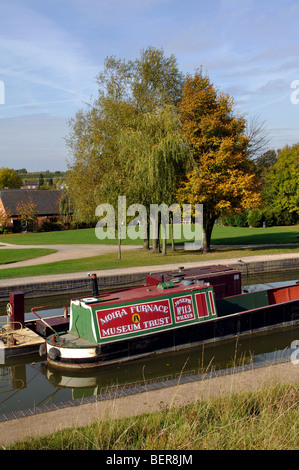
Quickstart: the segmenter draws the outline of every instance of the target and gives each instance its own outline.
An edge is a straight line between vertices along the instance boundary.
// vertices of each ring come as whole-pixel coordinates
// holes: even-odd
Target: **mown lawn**
[[[31,259],[38,257],[47,255],[55,252],[55,250],[41,248],[41,249],[30,248],[26,249],[3,249],[2,250],[0,246],[0,265],[4,265],[20,261]]]
[[[121,261],[117,259],[117,252],[95,257],[70,260],[20,268],[0,269],[0,278],[7,278],[77,272],[122,268],[137,266],[152,266],[164,264],[182,264],[190,262],[212,261],[217,259],[242,258],[249,256],[266,254],[297,253],[299,249],[299,226],[260,228],[255,229],[215,226],[212,239],[212,253],[204,254],[200,251],[184,251],[184,239],[176,241],[176,252],[169,249],[166,256],[142,249],[143,240],[123,240],[121,245],[140,245],[140,250],[127,252],[122,251]],[[0,244],[0,255],[1,263],[8,263],[49,253],[51,251],[34,251],[28,248],[33,244],[43,245],[68,244],[112,244],[117,245],[118,240],[100,240],[96,238],[94,228],[42,233],[34,233],[7,235],[0,235],[0,242],[21,245],[27,245],[28,249],[10,250],[1,250]],[[294,246],[282,246],[289,243]],[[245,248],[241,245],[251,245]],[[271,245],[266,247],[258,245]]]
[[[274,227],[264,228],[247,228],[231,227],[215,226],[212,235],[212,244],[220,245],[233,244],[272,244],[299,243],[299,225],[295,226]],[[94,228],[82,229],[52,232],[0,235],[0,242],[6,243],[30,245],[34,244],[38,245],[61,244],[113,244],[117,245],[117,240],[100,240],[96,237]],[[128,239],[121,242],[124,244],[129,244],[134,245],[143,244],[143,240],[132,240]],[[176,240],[176,244],[185,242],[183,235],[181,240]]]
[[[199,251],[192,252],[181,249],[174,251],[169,250],[166,256],[141,249],[136,251],[131,251],[123,252],[119,261],[117,252],[93,257],[49,263],[33,266],[3,269],[0,270],[0,278],[13,278],[17,277],[46,275],[76,272],[86,272],[102,270],[144,266],[152,266],[168,264],[176,264],[179,266],[189,262],[197,262],[229,259],[234,258],[242,259],[246,257],[266,254],[299,253],[299,247],[281,248],[269,248],[267,249],[256,247],[245,249],[218,249],[206,254]]]

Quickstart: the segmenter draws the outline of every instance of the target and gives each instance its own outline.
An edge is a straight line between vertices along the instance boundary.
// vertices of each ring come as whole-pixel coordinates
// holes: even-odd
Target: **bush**
[[[276,210],[275,213],[276,225],[281,226],[286,226],[294,224],[295,222],[293,217],[292,214],[285,210],[284,211]]]
[[[262,226],[263,218],[263,214],[261,210],[259,209],[253,209],[249,214],[247,219],[250,227],[254,227],[255,228],[260,227]]]
[[[270,226],[276,225],[276,221],[275,212],[271,209],[265,209],[263,212],[263,219],[265,222],[267,227],[272,227]]]
[[[248,227],[248,223],[247,218],[248,218],[248,214],[246,211],[245,213],[236,215],[226,216],[221,219],[222,224],[226,226],[241,227]]]
[[[61,224],[48,220],[44,220],[41,225],[39,230],[42,232],[58,231],[61,230]]]

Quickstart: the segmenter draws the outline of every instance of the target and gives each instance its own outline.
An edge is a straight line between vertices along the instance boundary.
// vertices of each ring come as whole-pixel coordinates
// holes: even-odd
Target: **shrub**
[[[42,232],[58,231],[61,230],[61,226],[59,223],[48,220],[44,220],[41,225],[40,230]]]
[[[241,214],[226,216],[221,219],[222,224],[226,226],[241,227],[248,227],[248,221],[247,223],[248,213],[246,212],[242,214]]]
[[[274,211],[271,209],[265,209],[263,212],[263,219],[265,222],[267,227],[270,227],[276,224],[276,219]]]
[[[261,227],[263,220],[263,214],[261,210],[259,209],[253,209],[249,214],[247,219],[250,227],[255,227],[253,228]]]
[[[280,210],[276,210],[275,213],[276,225],[281,226],[286,226],[294,224],[295,222],[293,215],[289,212],[285,210],[281,211]]]

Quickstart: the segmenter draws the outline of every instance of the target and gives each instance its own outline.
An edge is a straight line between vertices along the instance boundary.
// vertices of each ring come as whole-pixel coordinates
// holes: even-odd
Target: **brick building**
[[[9,217],[6,223],[7,227],[12,227],[17,230],[22,229],[22,221],[18,209],[18,205],[22,203],[23,205],[30,204],[34,205],[37,215],[37,223],[40,227],[44,221],[54,222],[58,219],[60,211],[59,210],[59,201],[64,191],[56,190],[16,189],[4,189],[0,191],[0,214]]]

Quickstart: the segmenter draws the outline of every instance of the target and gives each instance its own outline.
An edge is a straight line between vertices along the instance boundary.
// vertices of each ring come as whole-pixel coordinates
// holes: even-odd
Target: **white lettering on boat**
[[[182,322],[195,319],[195,315],[193,305],[192,296],[190,295],[189,295],[173,299],[173,303],[175,318],[176,323]]]
[[[99,332],[101,338],[107,338],[107,337],[138,333],[138,332],[157,328],[166,327],[172,323],[169,300],[167,299],[162,299],[138,304],[128,305],[107,309],[97,310],[97,313]]]
[[[153,320],[145,321],[144,320],[144,325],[145,329],[152,328],[159,326],[161,326],[169,324],[169,318],[167,317],[163,318],[161,318]]]
[[[144,313],[153,312],[159,312],[168,313],[169,309],[168,310],[168,306],[159,305],[155,304],[144,304],[142,305],[137,305],[131,306],[131,313],[139,313],[146,312]]]
[[[123,316],[128,314],[128,312],[123,308],[124,309],[114,311],[108,314],[103,318],[100,318],[101,323],[102,325],[105,324],[110,321],[118,318],[122,318]]]
[[[130,333],[131,332],[136,331],[141,329],[140,323],[138,324],[134,324],[122,325],[120,326],[107,328],[106,330],[102,329],[102,335],[103,337],[112,336],[120,334]]]

